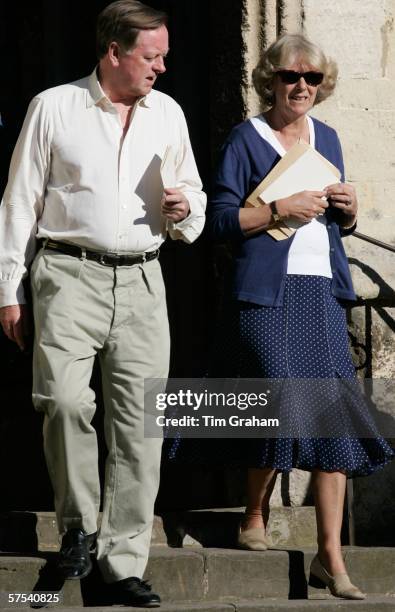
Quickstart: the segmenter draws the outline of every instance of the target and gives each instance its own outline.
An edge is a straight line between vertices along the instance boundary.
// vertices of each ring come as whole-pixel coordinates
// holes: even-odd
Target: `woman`
[[[355,378],[349,350],[343,301],[355,299],[346,257],[341,242],[341,236],[351,233],[355,227],[358,203],[354,187],[344,182],[329,185],[322,191],[305,191],[258,208],[244,208],[246,198],[287,151],[301,138],[315,148],[344,174],[340,143],[334,129],[307,115],[311,108],[333,94],[337,75],[336,65],[316,46],[300,35],[283,35],[267,49],[253,72],[253,81],[265,112],[233,129],[223,148],[213,199],[208,211],[208,228],[215,239],[231,241],[234,254],[233,301],[227,315],[226,346],[221,347],[237,366],[226,375],[272,378]],[[376,437],[362,440],[337,438],[263,439],[250,446],[249,458],[247,506],[239,537],[239,546],[254,550],[267,549],[265,534],[269,511],[269,502],[278,471],[288,471],[294,467],[311,471],[317,518],[318,552],[311,566],[311,577],[326,584],[335,596],[361,600],[366,596],[349,580],[342,556],[340,537],[347,476],[369,474],[389,461],[395,453],[378,433]],[[290,239],[275,241],[266,231],[278,218],[303,224]],[[298,417],[309,419],[309,397]]]

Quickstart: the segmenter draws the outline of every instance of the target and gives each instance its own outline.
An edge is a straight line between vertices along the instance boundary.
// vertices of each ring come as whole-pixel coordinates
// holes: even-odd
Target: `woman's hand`
[[[279,215],[285,219],[293,219],[303,223],[307,223],[318,216],[324,214],[325,210],[328,206],[326,199],[327,195],[326,191],[302,191],[286,198],[280,199],[276,201],[276,207]]]
[[[358,203],[356,193],[354,188],[352,185],[345,183],[339,183],[328,186],[325,190],[327,196],[330,201],[330,205],[340,210],[344,216],[344,222],[339,224],[343,227],[352,227],[356,220],[358,208]]]

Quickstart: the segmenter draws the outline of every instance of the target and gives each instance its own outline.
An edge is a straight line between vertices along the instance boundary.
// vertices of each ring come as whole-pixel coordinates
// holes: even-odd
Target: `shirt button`
[[[332,226],[331,225],[327,225],[327,229],[331,229]]]
[[[332,252],[333,253],[335,249],[332,247],[331,249],[330,247],[330,252]]]
[[[126,205],[122,205],[122,209],[126,209],[128,207]]]

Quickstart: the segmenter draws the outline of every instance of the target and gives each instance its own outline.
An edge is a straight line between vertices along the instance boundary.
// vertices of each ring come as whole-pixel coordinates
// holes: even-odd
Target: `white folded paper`
[[[287,152],[273,169],[247,198],[245,207],[258,207],[303,191],[321,191],[331,184],[340,182],[341,172],[309,144],[302,142],[298,142]],[[302,224],[294,221],[282,221],[266,231],[278,240],[287,238],[295,232]]]

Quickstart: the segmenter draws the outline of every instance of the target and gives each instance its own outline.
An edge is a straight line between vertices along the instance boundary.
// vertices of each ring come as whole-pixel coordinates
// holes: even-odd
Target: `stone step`
[[[332,610],[339,612],[348,612],[350,608],[354,610],[358,609],[367,612],[395,612],[395,599],[391,596],[381,596],[371,595],[364,601],[352,601],[333,598],[329,600],[293,600],[276,598],[252,600],[235,600],[222,603],[216,601],[175,603],[163,603],[158,610],[162,612],[259,612],[263,611],[276,612],[283,610],[291,612],[310,612]],[[125,607],[111,606],[89,607],[90,612],[125,612]],[[87,607],[71,607],[57,606],[64,612],[85,612]],[[16,607],[11,608],[4,608],[2,612],[15,612]],[[132,608],[136,612],[146,612],[147,608]],[[31,609],[19,607],[18,609]]]
[[[311,549],[297,550],[274,550],[258,552],[224,549],[205,549],[201,548],[175,549],[157,546],[152,548],[145,576],[162,596],[164,603],[203,602],[231,603],[237,600],[251,600],[264,598],[303,599],[307,597],[333,599],[326,591],[306,587],[310,562],[315,552]],[[84,581],[60,581],[54,569],[55,554],[48,553],[40,556],[0,556],[0,592],[63,591],[64,605],[71,607],[84,605],[89,606],[101,606],[105,600],[99,573],[96,567]],[[365,592],[378,595],[395,595],[395,548],[368,548],[344,547],[346,562],[351,579]]]
[[[231,547],[235,545],[239,525],[244,508],[225,508],[223,509],[197,510],[178,512],[169,512],[160,516],[155,516],[152,537],[152,544],[176,547],[185,546],[220,547]],[[53,552],[59,550],[59,538],[54,512],[8,512],[0,515],[0,552],[32,552],[36,551]],[[314,547],[316,540],[316,527],[314,507],[305,506],[301,507],[275,507],[271,509],[268,534],[273,546],[288,547]]]

